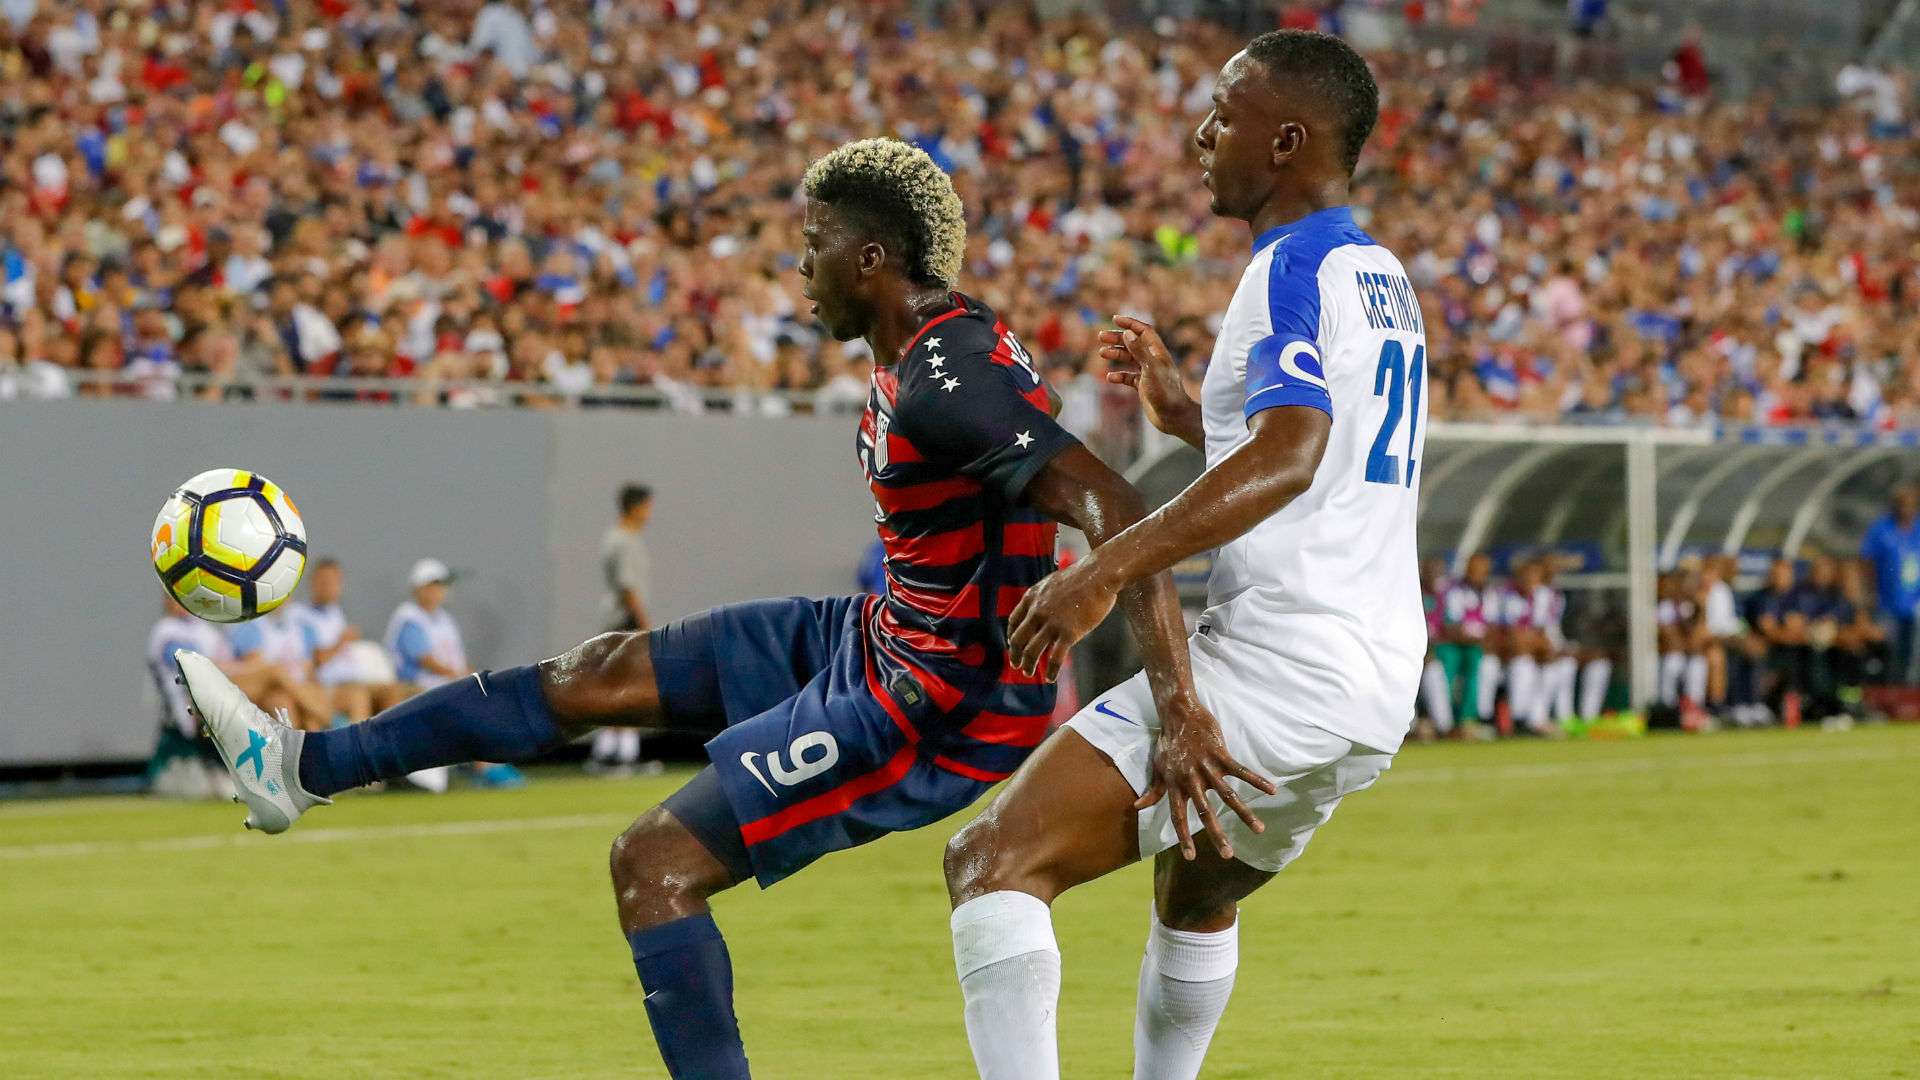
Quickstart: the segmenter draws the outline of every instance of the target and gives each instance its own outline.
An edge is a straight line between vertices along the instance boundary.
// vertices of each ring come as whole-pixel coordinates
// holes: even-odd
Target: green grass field
[[[1411,747],[1379,786],[1348,801],[1296,866],[1246,907],[1238,991],[1213,1047],[1207,1077],[1920,1077],[1920,729],[1744,734],[1613,743]],[[611,783],[550,775],[522,793],[349,797],[280,839],[242,833],[238,808],[109,798],[0,806],[0,1077],[663,1077],[606,885],[606,845],[630,817],[662,796],[677,778]],[[717,903],[736,961],[742,1027],[758,1078],[970,1078],[938,874],[944,825],[838,856],[764,896],[749,888]],[[1056,915],[1066,968],[1061,1023],[1065,1077],[1127,1076],[1134,985],[1148,908],[1138,869],[1062,900]]]

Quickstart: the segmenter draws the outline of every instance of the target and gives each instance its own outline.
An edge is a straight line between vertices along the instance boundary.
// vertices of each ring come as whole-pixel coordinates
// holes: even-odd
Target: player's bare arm
[[[1252,438],[1205,473],[1171,502],[1078,562],[1046,578],[1025,596],[1010,619],[1009,647],[1013,663],[1027,671],[1047,663],[1050,674],[1057,673],[1059,658],[1103,618],[1121,587],[1144,576],[1157,575],[1195,553],[1215,548],[1245,533],[1308,489],[1325,448],[1330,422],[1326,414],[1311,408],[1288,407],[1264,410],[1248,421]],[[1158,741],[1154,784],[1137,805],[1142,809],[1168,797],[1183,854],[1190,859],[1197,854],[1187,824],[1186,805],[1192,802],[1222,855],[1231,858],[1231,847],[1204,794],[1213,791],[1257,832],[1255,818],[1226,782],[1230,775],[1271,793],[1271,782],[1242,767],[1227,754],[1217,721],[1201,710],[1187,717],[1166,712]],[[1137,349],[1144,338],[1137,335],[1131,344]]]
[[[1127,582],[1163,571],[1184,559],[1237,538],[1283,508],[1309,488],[1326,446],[1331,421],[1325,413],[1310,408],[1288,407],[1260,411],[1248,422],[1251,437],[1167,504],[1079,562],[1049,576],[1027,594],[1011,616],[1009,642],[1013,661],[1024,670],[1033,670],[1049,655],[1055,657],[1050,671],[1057,671],[1058,656],[1092,629],[1106,613],[1098,598],[1113,595]]]
[[[1272,782],[1235,761],[1225,750],[1217,722],[1199,700],[1193,686],[1184,624],[1172,575],[1164,570],[1119,584],[1117,590],[1088,593],[1076,598],[1075,618],[1095,626],[1118,602],[1140,648],[1157,710],[1166,726],[1191,733],[1181,748],[1196,751],[1190,763],[1184,762],[1180,775],[1202,785],[1196,798],[1205,824],[1224,853],[1232,848],[1204,796],[1205,789],[1217,792],[1225,804],[1257,832],[1265,828],[1225,779],[1231,775],[1271,794]],[[1095,551],[1146,516],[1146,506],[1135,489],[1082,446],[1074,445],[1054,458],[1027,491],[1034,506],[1062,523],[1082,530]],[[1049,678],[1056,677],[1064,646],[1046,662]],[[1190,837],[1184,847],[1193,858]]]
[[[1168,724],[1199,731],[1218,732],[1218,724],[1199,700],[1192,683],[1185,628],[1172,575],[1163,571],[1123,585],[1117,590],[1083,598],[1082,618],[1090,615],[1096,624],[1118,602],[1139,646],[1159,713]],[[1134,488],[1082,446],[1075,445],[1054,458],[1028,488],[1033,506],[1060,522],[1081,530],[1095,550],[1146,516],[1145,504]],[[1272,783],[1235,762],[1221,748],[1217,758],[1208,762],[1217,777],[1236,776],[1266,791]],[[1257,830],[1263,828],[1230,786],[1220,781],[1215,787],[1227,805]],[[1215,827],[1217,843],[1226,844],[1225,835]]]

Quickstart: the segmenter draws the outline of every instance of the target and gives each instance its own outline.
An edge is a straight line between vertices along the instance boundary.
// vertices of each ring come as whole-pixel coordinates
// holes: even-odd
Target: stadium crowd
[[[310,396],[388,400],[398,393],[453,406],[586,400],[606,386],[652,386],[673,407],[792,408],[770,389],[819,391],[814,408],[856,407],[866,393],[863,349],[822,341],[797,296],[797,182],[809,160],[842,140],[887,131],[918,143],[953,173],[970,215],[965,286],[998,307],[1044,361],[1074,430],[1087,434],[1136,406],[1103,382],[1091,335],[1116,312],[1149,313],[1197,377],[1245,253],[1239,227],[1210,219],[1188,143],[1217,65],[1239,39],[1207,24],[1169,21],[1118,32],[1085,17],[1039,21],[1018,5],[960,4],[931,26],[904,3],[704,5],[690,0],[73,0],[7,0],[0,10],[0,396],[243,394],[228,381],[299,374],[320,381]],[[1789,113],[1766,100],[1714,101],[1701,68],[1660,87],[1515,86],[1424,52],[1376,56],[1386,106],[1357,191],[1366,226],[1405,259],[1426,299],[1435,417],[1562,416],[1661,423],[1857,421],[1920,427],[1920,182],[1905,83],[1853,74],[1867,107]],[[418,377],[425,390],[324,385],[340,375]]]

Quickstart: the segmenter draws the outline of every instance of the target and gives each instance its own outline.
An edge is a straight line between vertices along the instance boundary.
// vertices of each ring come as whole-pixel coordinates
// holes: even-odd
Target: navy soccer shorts
[[[753,876],[765,889],[826,854],[937,821],[971,805],[993,784],[937,765],[942,717],[924,693],[917,708],[903,706],[904,726],[882,706],[870,684],[862,612],[876,597],[856,596],[820,600],[785,598],[723,606],[652,632],[650,648],[664,711],[672,727],[722,730],[705,745],[731,820],[714,803],[711,783],[698,781],[665,805],[725,864],[736,866],[738,847],[715,833],[736,828]]]

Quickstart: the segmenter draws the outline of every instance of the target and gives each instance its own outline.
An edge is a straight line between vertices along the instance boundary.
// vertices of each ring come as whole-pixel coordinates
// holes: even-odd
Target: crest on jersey
[[[876,410],[875,429],[873,445],[871,452],[872,470],[876,475],[888,467],[888,433],[890,425],[889,415],[885,411]]]

